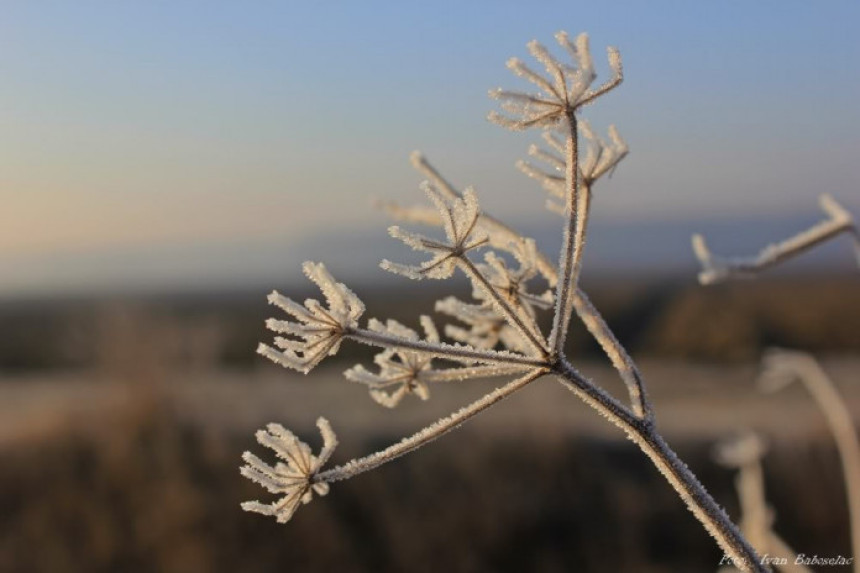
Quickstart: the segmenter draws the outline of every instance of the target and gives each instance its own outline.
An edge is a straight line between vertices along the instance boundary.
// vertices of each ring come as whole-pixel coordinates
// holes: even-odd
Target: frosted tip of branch
[[[692,247],[695,255],[702,267],[702,271],[698,274],[699,282],[704,285],[711,284],[725,277],[727,272],[726,269],[717,264],[705,241],[704,237],[699,234],[694,234],[691,239]]]
[[[835,221],[844,223],[848,223],[853,220],[852,215],[835,200],[831,195],[824,193],[819,196],[819,204],[822,210],[830,216]]]
[[[619,77],[623,76],[623,68],[621,55],[619,50],[616,47],[610,46],[607,49],[608,60],[610,67],[615,75]]]

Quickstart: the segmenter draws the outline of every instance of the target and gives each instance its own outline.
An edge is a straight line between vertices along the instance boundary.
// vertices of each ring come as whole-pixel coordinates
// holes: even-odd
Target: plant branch
[[[851,534],[852,552],[855,557],[854,571],[860,573],[860,493],[860,444],[851,413],[833,382],[817,361],[806,353],[782,350],[771,350],[765,360],[772,374],[795,375],[802,382],[817,404],[823,415],[836,443],[842,467],[847,496]],[[767,369],[760,382],[761,386],[767,386],[770,382]]]
[[[465,255],[459,255],[458,260],[464,273],[492,299],[497,308],[510,325],[516,329],[530,344],[540,357],[546,358],[548,355],[546,343],[533,320],[531,325],[527,325],[522,318],[486,279],[483,275]]]
[[[542,376],[548,371],[544,368],[537,368],[497,389],[478,400],[447,417],[443,418],[404,440],[381,451],[346,463],[314,476],[314,482],[331,482],[344,480],[373,469],[413,451],[455,429],[471,418]]]
[[[779,243],[768,245],[753,257],[741,258],[725,258],[716,256],[709,250],[703,237],[698,234],[693,235],[692,240],[693,249],[702,266],[702,270],[699,274],[699,281],[703,284],[711,284],[723,281],[733,276],[748,276],[794,257],[843,233],[849,233],[853,239],[855,257],[860,266],[860,234],[851,214],[827,194],[822,194],[819,199],[820,206],[828,218],[800,233]]]
[[[573,298],[573,305],[577,314],[592,336],[600,345],[621,377],[627,389],[630,399],[633,412],[639,419],[653,420],[653,411],[640,373],[635,363],[617,339],[598,311],[593,305],[584,291],[578,288]]]
[[[547,361],[527,357],[516,353],[505,351],[481,350],[466,346],[459,346],[442,343],[433,343],[417,340],[410,340],[400,337],[396,337],[364,329],[356,328],[345,332],[344,337],[372,346],[387,348],[404,349],[431,354],[441,359],[447,359],[459,362],[476,362],[488,364],[509,364],[536,367],[547,367]]]
[[[565,208],[566,222],[558,266],[560,270],[556,293],[556,303],[553,324],[549,344],[555,355],[560,355],[563,350],[572,310],[572,294],[576,291],[581,261],[587,218],[588,190],[581,188],[578,173],[578,135],[577,120],[572,110],[566,117],[569,129],[566,141],[565,156]]]
[[[649,458],[708,532],[732,560],[734,565],[743,571],[764,572],[769,571],[735,525],[684,463],[678,457],[657,431],[653,423],[635,417],[632,412],[576,371],[566,360],[561,359],[553,369],[561,384],[570,390],[587,404],[624,431],[627,435]]]

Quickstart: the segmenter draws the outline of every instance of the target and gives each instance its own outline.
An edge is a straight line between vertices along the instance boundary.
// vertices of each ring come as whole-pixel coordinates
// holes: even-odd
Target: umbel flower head
[[[578,109],[615,87],[622,81],[622,67],[620,54],[615,47],[608,47],[608,59],[613,75],[606,83],[596,89],[590,89],[596,75],[589,49],[587,34],[581,33],[572,43],[566,32],[560,32],[554,37],[570,56],[573,65],[564,64],[555,59],[538,41],[531,41],[527,46],[531,55],[545,67],[548,77],[544,77],[532,70],[516,57],[507,61],[507,67],[517,75],[536,85],[540,93],[530,94],[499,89],[490,91],[490,97],[500,100],[502,109],[511,115],[506,116],[492,111],[488,117],[493,122],[513,130],[522,130],[533,126],[550,127],[557,125],[563,118],[570,116]]]
[[[278,350],[262,343],[257,348],[258,353],[283,366],[307,373],[326,356],[336,354],[344,335],[358,326],[358,320],[366,308],[359,298],[343,284],[336,281],[321,263],[306,262],[303,266],[304,273],[312,281],[319,286],[326,300],[327,308],[316,300],[308,298],[302,306],[275,291],[269,295],[268,301],[295,318],[297,322],[274,319],[267,320],[266,326],[275,333],[288,335],[276,337],[274,343]]]
[[[255,434],[259,443],[273,450],[281,460],[272,467],[250,452],[245,452],[242,459],[247,463],[240,468],[240,473],[245,477],[259,484],[272,493],[284,496],[270,504],[264,504],[258,501],[245,502],[241,504],[242,510],[275,516],[278,522],[285,523],[292,517],[300,504],[310,502],[314,493],[321,496],[326,495],[329,490],[328,483],[321,481],[313,482],[314,478],[330,457],[337,444],[336,437],[328,421],[321,417],[316,421],[323,440],[323,446],[318,456],[313,455],[308,445],[302,442],[293,434],[278,424],[273,423],[268,425],[266,430],[260,430]]]
[[[511,268],[505,260],[492,252],[485,254],[485,264],[479,265],[479,269],[483,272],[492,286],[514,309],[530,319],[535,319],[535,308],[548,309],[553,305],[553,292],[548,290],[539,295],[529,292],[527,283],[538,275],[536,245],[534,240],[524,238],[511,246],[509,250],[519,264],[519,268]],[[476,289],[473,295],[478,299],[486,300],[486,293]]]
[[[608,131],[609,143],[597,135],[586,120],[581,119],[576,123],[585,143],[585,153],[578,167],[578,176],[583,184],[589,188],[599,179],[606,175],[611,175],[619,164],[629,153],[629,148],[614,125],[610,125]],[[565,153],[565,144],[552,131],[546,131],[541,135],[549,149],[545,149],[533,144],[528,149],[528,155],[542,162],[545,166],[540,167],[528,161],[521,160],[516,163],[516,167],[523,173],[536,181],[555,198],[563,201],[565,197],[565,163],[562,157]],[[564,215],[565,210],[563,205],[549,198],[546,205],[549,210]]]
[[[470,304],[451,296],[436,302],[435,311],[453,317],[469,326],[468,329],[450,324],[446,325],[444,331],[448,337],[460,343],[481,349],[493,349],[500,343],[505,349],[516,352],[525,353],[529,350],[525,340],[490,304]]]
[[[447,242],[441,242],[418,234],[407,232],[396,226],[389,227],[389,234],[393,237],[399,239],[415,250],[432,253],[434,258],[418,266],[399,265],[383,259],[381,265],[383,269],[415,279],[427,278],[446,279],[452,276],[456,268],[458,259],[469,251],[485,245],[488,241],[486,233],[477,227],[480,214],[476,196],[471,189],[466,189],[461,197],[447,201],[430,183],[426,182],[421,187],[439,211]]]
[[[433,373],[431,367],[432,355],[403,349],[387,348],[374,357],[374,361],[379,367],[379,374],[372,373],[359,364],[345,371],[344,375],[349,380],[365,384],[369,387],[371,397],[380,404],[389,408],[396,407],[405,395],[412,394],[426,401],[430,395],[425,378]],[[393,320],[389,320],[384,324],[374,319],[368,323],[369,330],[399,337],[408,340],[418,341],[419,337],[415,331]],[[438,332],[430,317],[422,315],[420,319],[428,343],[440,343],[440,338]]]

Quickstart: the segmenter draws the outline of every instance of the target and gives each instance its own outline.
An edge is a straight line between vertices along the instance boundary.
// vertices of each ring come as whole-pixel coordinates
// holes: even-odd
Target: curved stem
[[[617,339],[599,312],[593,305],[584,291],[578,288],[573,297],[573,306],[577,314],[591,335],[600,345],[621,377],[627,388],[634,414],[641,418],[653,420],[653,411],[647,395],[641,375],[632,359]]]
[[[822,412],[834,438],[842,466],[848,502],[849,516],[851,532],[852,552],[855,557],[854,572],[860,572],[860,443],[851,414],[833,383],[818,363],[811,357],[800,363],[805,375],[800,377]]]
[[[617,401],[580,374],[563,358],[553,369],[561,384],[570,390],[586,403],[624,431],[627,435],[649,458],[708,532],[732,560],[734,566],[744,571],[763,572],[769,571],[736,526],[689,469],[668,445],[650,421],[639,419]]]

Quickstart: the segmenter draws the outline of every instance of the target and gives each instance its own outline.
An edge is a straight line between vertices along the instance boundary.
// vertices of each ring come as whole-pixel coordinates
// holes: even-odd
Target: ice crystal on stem
[[[363,365],[359,364],[345,371],[344,375],[348,380],[368,385],[371,397],[378,403],[389,408],[396,407],[406,395],[412,394],[425,401],[430,398],[429,384],[444,382],[454,382],[477,377],[491,377],[520,372],[525,367],[514,365],[494,365],[441,368],[434,368],[432,362],[438,355],[398,347],[387,348],[375,356],[374,361],[379,367],[379,374],[368,371]],[[420,341],[417,332],[393,320],[389,320],[385,323],[372,319],[368,326],[368,330],[408,341]],[[440,344],[440,338],[437,330],[429,316],[421,316],[420,321],[425,333],[425,341],[432,344]]]
[[[310,502],[314,493],[320,496],[326,495],[330,489],[327,482],[314,480],[321,468],[329,459],[337,444],[337,439],[328,421],[321,417],[316,422],[323,439],[323,446],[318,456],[313,455],[308,445],[300,441],[295,435],[278,424],[273,423],[268,425],[266,430],[261,430],[256,433],[256,438],[260,444],[273,450],[281,460],[272,467],[250,452],[244,452],[243,459],[247,464],[240,468],[241,475],[261,485],[271,493],[284,495],[280,499],[270,504],[264,504],[258,501],[243,502],[242,506],[243,510],[274,516],[280,524],[289,521],[299,506]]]

